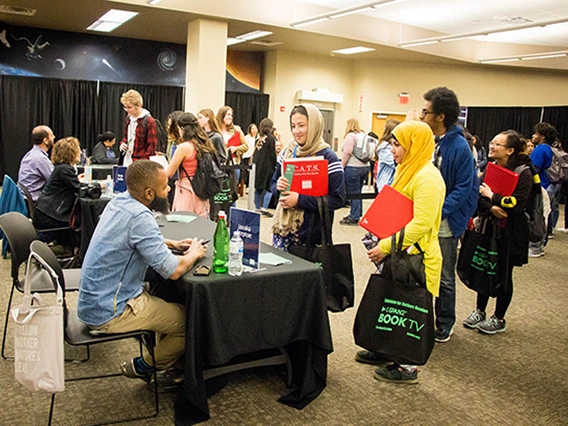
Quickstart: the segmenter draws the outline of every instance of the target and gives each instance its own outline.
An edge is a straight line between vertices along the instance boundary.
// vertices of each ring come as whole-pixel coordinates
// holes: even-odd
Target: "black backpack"
[[[568,179],[568,153],[559,148],[555,147],[551,147],[552,151],[552,159],[550,167],[546,169],[546,173],[550,180],[554,184],[561,183]]]
[[[156,152],[160,152],[166,155],[169,155],[169,153],[166,153],[168,142],[168,137],[167,133],[162,125],[160,121],[154,118],[156,126],[157,136],[158,143],[156,148]],[[150,116],[146,115],[143,122],[144,130],[144,134],[147,135],[148,127],[148,120]]]
[[[211,198],[222,190],[223,186],[223,181],[227,178],[226,174],[221,168],[220,162],[216,154],[206,152],[201,155],[198,161],[196,171],[194,176],[191,179],[181,164],[180,166],[183,173],[190,179],[194,193],[201,199],[206,200]]]
[[[533,176],[533,187],[526,206],[525,211],[527,216],[529,228],[529,242],[538,242],[544,239],[547,231],[546,227],[546,223],[544,215],[543,196],[542,187],[538,178],[538,174],[534,168],[527,165],[520,165],[513,171],[520,175],[525,169],[530,168],[531,172]]]

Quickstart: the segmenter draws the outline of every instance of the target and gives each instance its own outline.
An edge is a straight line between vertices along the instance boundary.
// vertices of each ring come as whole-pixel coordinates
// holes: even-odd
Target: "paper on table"
[[[177,214],[168,214],[166,217],[168,222],[191,223],[196,217],[194,216],[185,215]]]
[[[287,264],[291,264],[293,262],[292,261],[277,255],[273,253],[260,253],[259,256],[259,263],[261,264],[265,264],[269,265],[276,266]]]
[[[169,168],[168,167],[168,162],[167,158],[163,155],[153,155],[155,156],[150,156],[148,160],[156,162],[161,165],[165,169]]]

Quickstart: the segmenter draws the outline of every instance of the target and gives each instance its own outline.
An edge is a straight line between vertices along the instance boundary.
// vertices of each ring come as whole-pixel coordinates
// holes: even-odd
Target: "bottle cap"
[[[218,214],[218,217],[221,218],[226,218],[226,214],[224,210],[220,210]]]

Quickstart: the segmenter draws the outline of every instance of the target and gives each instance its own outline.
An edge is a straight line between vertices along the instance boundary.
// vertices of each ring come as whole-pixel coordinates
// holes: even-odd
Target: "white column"
[[[202,108],[210,108],[215,112],[224,105],[226,80],[226,44],[228,24],[224,22],[199,19],[188,23],[186,65],[186,78],[185,111],[189,111],[195,114]]]

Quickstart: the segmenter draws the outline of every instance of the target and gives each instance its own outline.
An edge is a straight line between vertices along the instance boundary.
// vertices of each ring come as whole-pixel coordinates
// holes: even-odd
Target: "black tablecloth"
[[[326,307],[326,294],[320,267],[261,243],[261,252],[273,252],[283,257],[293,260],[293,264],[277,266],[261,265],[265,270],[236,277],[212,272],[208,277],[194,276],[191,271],[183,276],[183,288],[185,292],[187,326],[186,333],[185,371],[186,379],[183,391],[178,394],[175,404],[176,424],[191,424],[209,419],[207,392],[202,373],[204,369],[227,363],[236,356],[272,348],[285,347],[292,363],[293,377],[291,390],[278,401],[300,409],[317,397],[326,386],[327,368],[327,355],[333,351],[331,335]],[[163,233],[166,238],[179,239],[192,236],[212,239],[215,223],[197,217],[191,224],[165,223]],[[212,264],[212,242],[207,257],[201,263]]]

